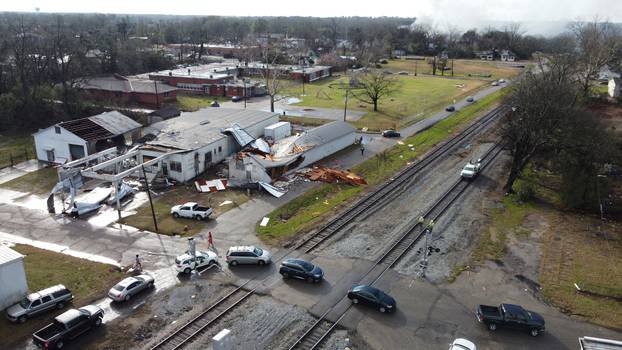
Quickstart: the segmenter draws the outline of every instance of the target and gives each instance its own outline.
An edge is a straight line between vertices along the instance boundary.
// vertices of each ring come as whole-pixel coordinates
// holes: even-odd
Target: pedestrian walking
[[[364,154],[365,148],[363,144],[361,144],[360,150],[361,152],[362,157]]]
[[[216,250],[213,242],[213,236],[211,231],[209,231],[208,234],[208,249]]]
[[[138,271],[142,271],[142,267],[141,260],[138,253],[135,257],[135,262],[133,268],[133,269]]]

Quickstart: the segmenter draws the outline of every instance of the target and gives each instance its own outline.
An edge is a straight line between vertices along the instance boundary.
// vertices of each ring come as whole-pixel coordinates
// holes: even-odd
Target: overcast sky
[[[194,15],[257,16],[362,16],[385,16],[418,17],[425,21],[433,23],[442,29],[450,24],[462,28],[476,26],[482,23],[487,24],[493,21],[541,22],[546,21],[562,22],[579,19],[590,20],[597,16],[601,19],[622,23],[622,0],[381,0],[351,1],[335,0],[294,1],[290,0],[239,0],[233,1],[211,0],[191,0],[185,1],[153,0],[0,0],[0,11],[34,11],[37,7],[42,12],[87,12],[110,13]]]

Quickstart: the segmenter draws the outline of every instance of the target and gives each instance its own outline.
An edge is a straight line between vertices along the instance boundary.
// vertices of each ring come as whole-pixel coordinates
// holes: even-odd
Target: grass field
[[[264,227],[257,225],[256,229],[261,239],[274,243],[288,239],[308,229],[333,214],[368,187],[381,183],[401,169],[413,160],[466,125],[470,122],[490,109],[499,102],[504,92],[500,91],[490,95],[474,104],[459,111],[425,131],[404,140],[404,145],[397,145],[356,166],[352,170],[366,179],[369,186],[350,186],[338,184],[323,184],[310,190],[292,201],[272,211],[268,216],[270,220],[268,225]],[[408,144],[414,145],[414,152],[409,149]]]
[[[29,290],[34,292],[58,284],[63,284],[71,290],[74,295],[73,307],[80,307],[105,296],[109,288],[125,276],[117,267],[93,262],[61,254],[24,245],[16,245],[14,249],[24,255],[24,264]],[[53,310],[29,320],[24,324],[12,324],[5,317],[1,317],[0,324],[0,348],[13,348],[18,342],[22,342],[28,339],[32,333],[51,321],[51,318],[70,308],[66,307],[60,311]]]
[[[482,80],[450,79],[435,77],[420,77],[395,75],[398,85],[397,91],[391,96],[380,101],[377,112],[373,112],[373,106],[361,102],[350,95],[348,102],[348,109],[366,111],[366,115],[352,124],[360,128],[366,127],[370,130],[380,130],[392,128],[397,128],[422,119],[428,114],[471,94],[488,83]],[[282,93],[301,98],[302,102],[295,104],[301,106],[340,109],[344,108],[345,90],[330,88],[331,84],[347,82],[347,77],[336,77],[305,85],[305,96],[300,97],[301,90],[299,86],[293,86],[286,89]]]
[[[47,195],[58,181],[58,177],[56,168],[50,167],[46,167],[26,174],[2,184],[0,184],[0,187],[9,189],[21,192],[39,195]]]
[[[173,205],[182,204],[186,202],[196,202],[206,206],[211,206],[214,212],[210,219],[216,218],[223,213],[249,200],[249,198],[244,191],[235,189],[230,189],[213,193],[200,193],[196,191],[193,183],[186,186],[180,185],[157,197],[154,197],[154,209],[158,226],[158,233],[168,235],[185,235],[184,227],[188,226],[187,235],[194,235],[198,233],[206,226],[207,222],[183,218],[175,219],[170,213],[170,209]],[[120,222],[124,224],[144,230],[155,232],[150,205],[147,203],[139,208],[136,214],[123,218]],[[219,205],[228,199],[233,204]]]
[[[490,75],[490,79],[509,78],[514,77],[520,73],[522,69],[506,66],[497,61],[495,62],[476,60],[454,60],[454,76],[461,76],[468,77],[470,73],[474,77],[484,77]],[[390,61],[387,65],[382,65],[384,69],[389,70],[394,72],[405,71],[412,74],[416,71],[423,74],[432,74],[432,65],[423,60],[413,60],[395,59]],[[451,71],[446,71],[444,75],[451,75]],[[437,70],[437,75],[441,73]]]
[[[209,96],[199,95],[178,95],[176,105],[179,110],[186,111],[196,111],[202,108],[209,107],[213,101],[217,101],[221,102],[226,98],[220,97]]]
[[[16,163],[35,158],[34,141],[32,135],[16,135],[7,134],[3,135],[0,135],[0,169],[6,166],[11,166],[11,158],[13,158],[13,162]]]

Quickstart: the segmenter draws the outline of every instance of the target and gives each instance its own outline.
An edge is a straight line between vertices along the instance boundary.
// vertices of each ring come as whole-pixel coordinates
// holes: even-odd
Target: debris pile
[[[307,171],[299,172],[299,174],[306,177],[310,180],[315,181],[321,181],[331,183],[346,183],[352,185],[366,185],[367,183],[365,179],[353,173],[345,171],[334,169],[322,167],[315,167]]]
[[[195,181],[195,186],[198,192],[214,192],[221,191],[227,189],[228,185],[228,179],[216,179],[214,180],[199,180]]]

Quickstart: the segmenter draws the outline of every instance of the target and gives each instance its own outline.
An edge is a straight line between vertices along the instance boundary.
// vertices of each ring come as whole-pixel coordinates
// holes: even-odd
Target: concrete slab
[[[19,163],[12,167],[7,167],[0,170],[0,184],[7,182],[14,179],[22,176],[26,174],[40,169],[46,166],[37,160],[33,159]]]

